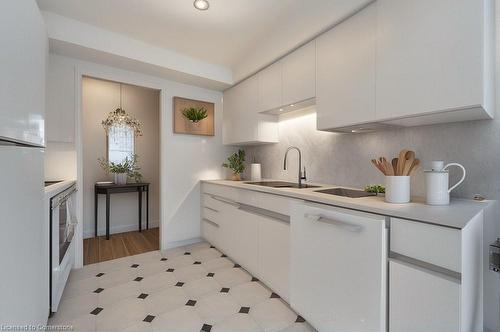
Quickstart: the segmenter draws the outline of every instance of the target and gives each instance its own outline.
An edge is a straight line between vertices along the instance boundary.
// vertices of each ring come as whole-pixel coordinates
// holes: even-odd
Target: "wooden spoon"
[[[386,158],[384,157],[383,156],[382,160],[384,168],[386,172],[385,173],[386,176],[394,176],[394,172],[392,164],[388,162]]]
[[[413,174],[416,170],[417,169],[418,169],[420,164],[420,160],[419,159],[415,159],[413,162],[408,175],[413,175]]]
[[[392,161],[392,165],[393,171],[396,176],[399,175],[397,171],[398,158],[393,158]]]
[[[406,159],[406,153],[409,151],[406,149],[404,149],[400,151],[398,159],[397,168],[397,175],[402,175],[404,168],[404,163]]]
[[[412,151],[408,151],[405,156],[404,166],[403,171],[401,175],[405,176],[409,176],[411,168],[413,165],[415,158],[415,153]]]

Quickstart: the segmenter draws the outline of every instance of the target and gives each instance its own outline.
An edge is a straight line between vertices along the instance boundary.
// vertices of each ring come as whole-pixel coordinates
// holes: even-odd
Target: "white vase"
[[[123,185],[127,183],[127,177],[128,177],[127,173],[114,173],[114,180],[115,184],[119,185]]]

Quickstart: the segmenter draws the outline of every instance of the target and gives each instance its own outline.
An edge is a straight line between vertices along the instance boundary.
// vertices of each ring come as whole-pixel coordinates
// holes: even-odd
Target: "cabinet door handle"
[[[214,195],[210,195],[211,198],[218,201],[237,207],[241,206],[237,202],[224,198]]]
[[[239,208],[238,209],[243,211],[261,216],[285,223],[290,224],[290,216],[285,215],[280,213],[264,209],[244,204],[240,204]]]
[[[210,207],[206,206],[204,206],[204,208],[214,212],[218,213],[219,211]]]
[[[359,233],[363,230],[363,226],[349,222],[332,219],[320,214],[310,214],[306,213],[304,216],[308,219],[315,221],[322,222],[337,226],[341,228],[343,228],[351,232]]]
[[[220,225],[206,218],[201,219],[204,220],[206,222],[207,222],[212,225],[218,228],[220,227]]]

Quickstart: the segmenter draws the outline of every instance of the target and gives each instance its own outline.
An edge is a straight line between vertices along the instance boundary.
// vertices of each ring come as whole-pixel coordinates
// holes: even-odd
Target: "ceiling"
[[[210,0],[210,8],[207,12],[194,9],[192,0],[37,0],[42,10],[51,12],[137,39],[153,45],[168,49],[211,63],[226,66],[238,72],[238,76],[243,76],[273,61],[301,43],[317,34],[370,1],[371,0]],[[244,69],[236,69],[241,64]]]

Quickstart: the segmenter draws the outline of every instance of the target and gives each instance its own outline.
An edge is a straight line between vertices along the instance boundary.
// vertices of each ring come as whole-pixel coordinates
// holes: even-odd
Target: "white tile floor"
[[[289,308],[287,304],[269,289],[208,244],[204,242],[163,252],[157,251],[86,266],[82,269],[71,272],[58,312],[48,321],[50,325],[72,325],[75,331],[126,331],[217,332],[221,331],[232,332],[314,332],[313,328]]]

